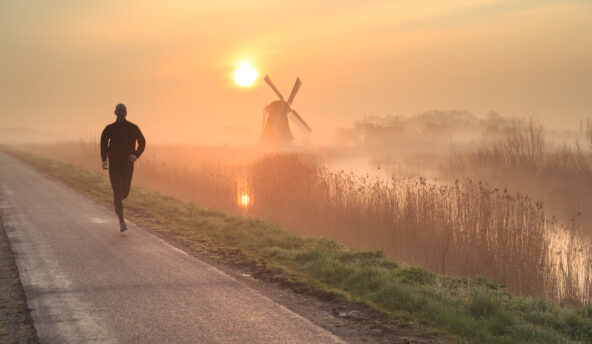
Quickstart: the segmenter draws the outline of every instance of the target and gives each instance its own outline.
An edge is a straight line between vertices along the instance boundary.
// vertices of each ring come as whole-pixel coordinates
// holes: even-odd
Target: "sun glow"
[[[247,208],[250,204],[251,200],[249,195],[245,193],[242,193],[239,198],[239,205],[244,208]]]
[[[234,73],[234,79],[237,84],[242,87],[247,87],[253,85],[253,84],[258,76],[257,70],[247,63],[241,63]]]

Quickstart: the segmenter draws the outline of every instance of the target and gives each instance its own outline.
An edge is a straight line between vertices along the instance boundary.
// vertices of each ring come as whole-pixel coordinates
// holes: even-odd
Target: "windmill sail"
[[[291,112],[292,117],[290,118],[294,118],[294,121],[305,131],[309,133],[313,130],[310,127],[295,110],[292,109]]]
[[[292,90],[292,91],[287,101],[288,105],[290,105],[291,106],[294,99],[301,85],[301,82],[299,78],[297,78]]]
[[[281,100],[283,101],[284,99],[280,92],[279,91],[272,82],[268,75],[264,78],[264,80],[272,89],[280,99]]]

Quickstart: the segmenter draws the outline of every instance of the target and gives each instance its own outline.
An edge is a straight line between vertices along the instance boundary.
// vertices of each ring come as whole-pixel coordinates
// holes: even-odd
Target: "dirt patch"
[[[30,311],[27,306],[24,292],[22,286],[12,250],[2,224],[2,220],[0,215],[0,343],[39,343],[35,329],[30,315]]]

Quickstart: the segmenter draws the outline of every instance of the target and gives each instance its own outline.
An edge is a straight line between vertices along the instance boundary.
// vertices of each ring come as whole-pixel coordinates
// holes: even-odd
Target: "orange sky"
[[[255,142],[259,137],[262,107],[276,97],[260,79],[253,88],[238,88],[231,79],[234,68],[242,60],[250,61],[263,77],[267,73],[287,98],[296,76],[304,82],[293,105],[313,129],[312,140],[321,142],[332,136],[336,127],[348,126],[365,115],[408,115],[432,109],[462,109],[482,115],[493,109],[504,115],[528,116],[535,113],[548,125],[576,127],[579,119],[592,116],[592,2],[588,0],[533,0],[308,1],[225,1],[207,2],[182,0],[162,1],[97,1],[49,0],[27,1],[8,0],[0,1],[0,128],[25,126],[75,137],[96,138],[107,123],[114,120],[113,109],[119,101],[128,105],[128,120],[137,123],[152,142]],[[296,128],[292,128],[298,139],[304,136]]]

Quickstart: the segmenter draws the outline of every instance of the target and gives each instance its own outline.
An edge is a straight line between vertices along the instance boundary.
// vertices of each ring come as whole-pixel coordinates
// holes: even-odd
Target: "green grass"
[[[459,341],[482,343],[592,343],[592,306],[573,309],[558,306],[540,299],[513,297],[503,287],[479,278],[471,280],[441,276],[417,267],[399,265],[378,252],[348,248],[327,239],[301,237],[279,226],[250,218],[228,215],[140,188],[133,188],[129,198],[125,202],[127,217],[141,226],[151,230],[189,250],[234,263],[251,264],[280,277],[284,282],[302,285],[355,302],[361,303],[381,312],[390,319],[414,325],[421,330],[444,334]],[[4,146],[4,150],[98,202],[111,207],[112,193],[106,175],[13,149]]]

